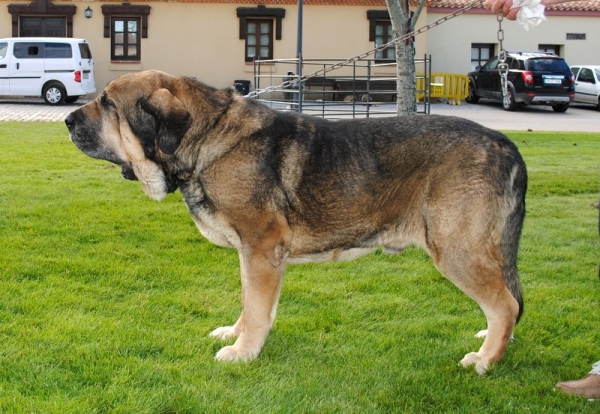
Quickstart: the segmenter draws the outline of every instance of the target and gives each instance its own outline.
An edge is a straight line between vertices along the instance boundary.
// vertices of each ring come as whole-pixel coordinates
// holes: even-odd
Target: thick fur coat
[[[218,351],[217,360],[247,360],[258,356],[274,320],[286,264],[354,258],[381,248],[395,253],[413,244],[427,251],[442,274],[480,304],[488,320],[487,336],[480,350],[466,355],[461,362],[464,366],[474,364],[478,372],[484,373],[491,363],[500,360],[524,307],[517,272],[517,252],[525,211],[526,167],[514,144],[502,134],[464,119],[436,115],[331,121],[293,113],[277,112],[230,90],[217,90],[191,79],[150,71],[123,76],[110,83],[98,98],[70,114],[66,120],[72,140],[85,154],[119,164],[125,178],[140,180],[145,192],[156,201],[179,188],[199,231],[212,242],[239,251],[242,285],[242,314],[234,324],[216,329],[211,335],[220,338],[238,337],[235,343]]]

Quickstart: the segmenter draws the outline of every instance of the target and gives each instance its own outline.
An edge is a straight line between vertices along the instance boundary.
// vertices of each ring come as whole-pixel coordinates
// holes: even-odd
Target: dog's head
[[[172,76],[158,71],[148,71],[122,76],[111,82],[96,99],[69,114],[65,120],[72,142],[87,155],[112,162],[122,167],[122,176],[127,179],[140,180],[147,195],[156,200],[164,198],[166,194],[177,189],[177,184],[164,167],[164,160],[174,156],[187,134],[193,134],[206,127],[210,120],[198,110],[197,98],[192,95],[204,92],[210,95],[214,90],[190,79]]]

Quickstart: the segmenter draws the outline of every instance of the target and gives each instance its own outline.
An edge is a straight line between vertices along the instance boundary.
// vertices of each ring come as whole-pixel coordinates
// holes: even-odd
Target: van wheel
[[[79,96],[69,96],[65,98],[65,103],[69,104],[74,103],[79,99]]]
[[[66,93],[65,89],[62,85],[57,83],[46,85],[43,91],[43,97],[46,103],[53,105],[60,105],[64,103],[66,98]]]

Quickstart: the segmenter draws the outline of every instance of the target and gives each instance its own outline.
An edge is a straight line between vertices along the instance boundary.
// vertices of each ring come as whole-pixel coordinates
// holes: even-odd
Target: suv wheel
[[[53,105],[59,105],[63,104],[66,98],[66,93],[65,89],[61,84],[57,83],[52,83],[44,87],[43,93],[43,97],[46,103]]]
[[[480,98],[476,94],[474,84],[472,80],[469,80],[468,93],[467,98],[466,96],[465,100],[467,103],[476,104],[478,103]]]
[[[552,109],[556,112],[562,113],[566,112],[569,107],[569,103],[564,103],[560,104],[552,105]]]
[[[515,111],[517,107],[517,103],[515,100],[514,96],[514,92],[511,88],[507,88],[507,93],[502,99],[502,105],[504,110],[509,111]]]

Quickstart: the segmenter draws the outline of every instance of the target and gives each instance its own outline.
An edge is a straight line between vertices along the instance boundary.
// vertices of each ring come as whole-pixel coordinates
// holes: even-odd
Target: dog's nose
[[[72,112],[65,118],[65,123],[68,129],[69,128],[70,130],[71,126],[75,123],[75,117]]]

